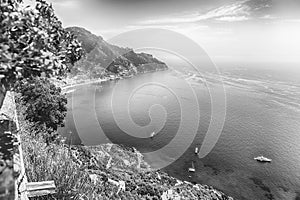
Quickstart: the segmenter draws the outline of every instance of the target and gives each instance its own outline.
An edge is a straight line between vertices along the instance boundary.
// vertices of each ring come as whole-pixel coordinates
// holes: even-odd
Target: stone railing
[[[17,139],[13,133],[16,129],[15,116],[14,100],[11,92],[7,92],[2,101],[2,105],[0,111],[0,199],[15,199],[15,184],[14,180],[15,180],[13,169],[13,159],[15,152],[16,148],[15,147]]]
[[[3,101],[0,111],[0,199],[7,200],[28,200],[28,197],[42,196],[55,193],[55,186],[54,181],[34,182],[29,182],[28,184],[23,160],[23,154],[20,136],[19,133],[19,125],[18,121],[14,96],[13,92],[7,92]]]

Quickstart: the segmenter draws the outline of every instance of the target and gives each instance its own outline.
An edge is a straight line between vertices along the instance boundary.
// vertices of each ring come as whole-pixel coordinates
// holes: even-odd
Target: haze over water
[[[274,67],[267,67],[272,64],[263,64],[249,63],[237,65],[229,63],[219,64],[221,75],[206,73],[201,77],[187,67],[182,67],[182,70],[171,70],[146,74],[129,79],[106,83],[101,88],[98,84],[78,88],[73,94],[69,94],[69,108],[65,127],[61,129],[62,134],[69,137],[72,130],[72,143],[77,144],[95,145],[111,141],[117,143],[135,147],[142,152],[151,152],[160,149],[169,143],[178,131],[181,118],[181,112],[178,98],[187,103],[192,100],[185,97],[186,87],[182,85],[182,81],[189,83],[195,92],[199,105],[200,115],[199,128],[191,146],[177,161],[173,160],[173,156],[181,148],[172,147],[145,159],[153,166],[157,166],[160,162],[173,161],[173,163],[164,169],[173,176],[190,181],[210,185],[237,199],[300,199],[300,87],[299,72],[292,67],[290,71],[284,66]],[[227,102],[225,123],[221,136],[212,151],[204,159],[199,159],[194,153],[195,147],[200,147],[209,125],[211,114],[211,104],[210,95],[203,81],[204,79],[209,83],[214,84],[216,79],[222,79],[225,87]],[[148,126],[145,133],[135,132],[133,127],[126,127],[130,132],[130,136],[122,131],[116,122],[115,118],[127,120],[127,112],[129,108],[131,119],[140,126]],[[145,82],[163,82],[167,85],[172,85],[175,94],[157,85],[148,85],[135,91],[128,104],[128,109],[121,107],[127,99],[128,94]],[[272,159],[271,163],[262,164],[257,162],[252,158],[262,155]],[[191,165],[194,160],[196,170],[196,174],[189,174],[187,170]],[[149,117],[149,110],[153,104],[159,104],[165,109],[166,117],[161,111],[162,107],[152,107]],[[189,124],[184,124],[185,134],[190,134]],[[111,99],[113,94],[115,106],[120,105],[112,111]],[[99,134],[99,125],[94,121],[98,121],[106,136]],[[148,138],[152,131],[159,132],[153,139]],[[193,110],[195,106],[191,103],[189,110]],[[214,85],[215,89],[218,90],[218,85]],[[162,121],[164,126],[160,129]],[[75,119],[75,123],[73,117],[75,112]]]

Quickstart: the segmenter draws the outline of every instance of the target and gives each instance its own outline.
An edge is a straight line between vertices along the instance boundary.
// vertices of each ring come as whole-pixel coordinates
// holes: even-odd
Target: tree
[[[26,121],[27,120],[34,123],[35,127],[46,127],[49,132],[52,132],[57,130],[59,126],[63,126],[66,114],[67,108],[67,98],[61,94],[61,88],[57,87],[46,78],[33,78],[33,79],[21,82],[18,87],[18,91],[21,95],[21,103],[26,106],[24,112]]]
[[[63,28],[61,23],[55,15],[52,6],[47,4],[45,0],[36,0],[36,4],[35,8],[26,7],[22,7],[22,0],[0,0],[0,81],[1,85],[0,89],[0,93],[5,94],[6,90],[11,90],[16,81],[22,79],[26,79],[32,77],[40,76],[44,73],[47,77],[56,76],[64,73],[78,60],[79,60],[83,52],[80,44],[73,35],[72,35]],[[0,105],[2,105],[1,100]]]

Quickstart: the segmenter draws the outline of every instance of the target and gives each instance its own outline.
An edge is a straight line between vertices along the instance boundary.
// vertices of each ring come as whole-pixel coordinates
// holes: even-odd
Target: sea
[[[92,145],[97,145],[110,142],[134,147],[144,154],[145,160],[155,169],[162,170],[177,178],[195,183],[209,185],[236,199],[245,200],[300,200],[300,66],[294,63],[250,62],[226,62],[218,64],[217,73],[197,70],[183,64],[171,66],[169,70],[143,74],[131,78],[77,87],[72,93],[68,93],[68,111],[65,124],[59,131],[71,144]],[[258,156],[263,156],[272,159],[272,163],[260,163],[253,159]],[[192,165],[197,172],[191,174],[188,170]],[[201,151],[198,155],[194,152],[196,148]]]

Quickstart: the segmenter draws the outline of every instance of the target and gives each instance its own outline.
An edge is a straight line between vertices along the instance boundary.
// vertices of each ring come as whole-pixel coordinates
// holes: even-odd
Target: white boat
[[[195,172],[194,162],[192,162],[192,167],[191,167],[187,170],[190,172]]]
[[[199,150],[197,146],[195,149],[195,154],[198,154]]]
[[[257,156],[259,157],[255,157],[254,159],[259,162],[270,162],[273,160],[268,158],[267,158],[263,156]]]
[[[156,135],[155,131],[154,133],[153,131],[150,136],[152,138]]]

